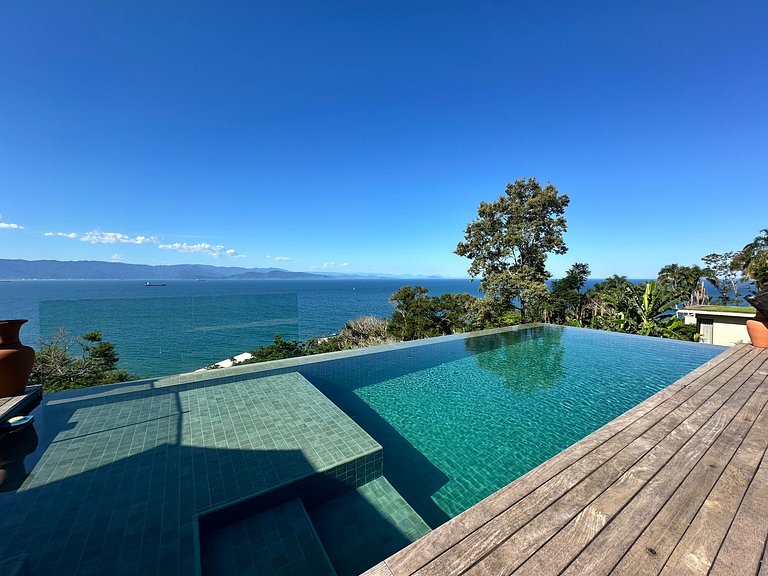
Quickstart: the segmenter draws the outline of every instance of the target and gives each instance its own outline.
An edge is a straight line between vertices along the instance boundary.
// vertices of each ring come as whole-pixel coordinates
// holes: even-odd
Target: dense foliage
[[[477,219],[468,224],[465,231],[465,240],[457,245],[456,254],[470,258],[472,262],[468,271],[472,278],[481,276],[481,289],[498,316],[514,309],[519,311],[522,323],[527,321],[528,307],[546,296],[547,290],[545,282],[550,276],[545,266],[548,253],[563,254],[568,250],[562,237],[567,228],[564,212],[569,202],[568,196],[559,193],[551,183],[542,188],[535,178],[517,180],[506,187],[505,194],[492,203],[480,202]]]
[[[251,362],[261,362],[301,356],[305,354],[305,347],[303,343],[297,340],[283,340],[280,334],[275,334],[273,343],[251,351],[252,357]]]
[[[585,315],[584,307],[586,303],[586,296],[582,291],[590,273],[589,266],[584,263],[575,263],[562,279],[552,281],[549,294],[538,305],[538,317],[544,322],[561,324],[582,325]]]
[[[686,306],[691,306],[703,304],[708,301],[709,297],[704,282],[707,280],[716,285],[717,279],[713,270],[709,268],[703,268],[697,265],[689,266],[683,266],[676,264],[670,264],[665,266],[659,271],[657,280],[659,284],[683,295]]]
[[[733,259],[733,265],[741,272],[744,279],[753,281],[757,286],[762,287],[768,285],[768,229],[763,229],[760,234],[751,242],[746,245]]]
[[[36,355],[35,363],[29,383],[41,385],[46,392],[52,392],[69,389],[121,382],[136,379],[137,377],[117,367],[119,359],[115,346],[109,342],[103,341],[101,332],[95,331],[79,336],[73,336],[64,330],[59,330],[50,339],[43,341]]]
[[[446,294],[439,296],[429,296],[426,288],[419,286],[404,286],[396,291],[390,298],[390,302],[395,307],[388,324],[389,335],[398,340],[409,340],[468,331],[480,327],[478,321],[477,299],[469,294]]]

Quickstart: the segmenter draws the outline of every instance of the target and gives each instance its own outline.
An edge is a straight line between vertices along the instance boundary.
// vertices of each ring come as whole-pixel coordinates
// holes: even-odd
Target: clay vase
[[[746,326],[753,346],[763,348],[768,348],[768,319],[762,314],[759,311],[754,318],[747,321]]]
[[[19,333],[21,326],[28,320],[17,319],[13,320],[0,320],[0,398],[24,394],[28,379],[33,367],[35,356],[34,349],[21,343],[19,339]]]

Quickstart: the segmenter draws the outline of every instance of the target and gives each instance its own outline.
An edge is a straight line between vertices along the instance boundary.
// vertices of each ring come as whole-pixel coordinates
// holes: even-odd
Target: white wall
[[[699,333],[701,333],[701,327],[700,325],[702,320],[711,320],[713,327],[713,340],[711,343],[717,345],[732,346],[741,342],[749,343],[750,341],[746,327],[746,321],[752,317],[745,316],[738,317],[720,316],[710,316],[699,312],[697,315]]]

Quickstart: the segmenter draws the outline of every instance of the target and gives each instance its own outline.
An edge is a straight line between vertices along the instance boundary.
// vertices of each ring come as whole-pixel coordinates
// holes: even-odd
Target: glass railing
[[[275,334],[280,334],[284,340],[299,339],[298,297],[296,293],[261,294],[104,299],[50,300],[40,301],[38,319],[39,342],[50,341],[58,331],[65,330],[70,336],[79,336],[94,331],[100,331],[104,340],[114,344],[120,357],[119,367],[142,377],[159,376],[191,371],[273,342]]]

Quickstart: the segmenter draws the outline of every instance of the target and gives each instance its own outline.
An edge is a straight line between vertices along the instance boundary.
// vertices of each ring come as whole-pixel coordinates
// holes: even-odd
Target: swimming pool
[[[723,351],[723,347],[559,326],[546,325],[479,336],[456,338],[302,367],[298,370],[384,447],[384,475],[431,527],[444,523]]]
[[[721,347],[545,325],[530,325],[231,368],[44,395],[27,438],[13,437],[0,452],[0,464],[19,481],[0,485],[0,528],[7,536],[0,544],[0,558],[17,555],[30,565],[30,573],[193,573],[197,561],[205,574],[283,573],[288,561],[305,559],[308,566],[327,553],[337,575],[358,574],[469,507],[723,351]]]

